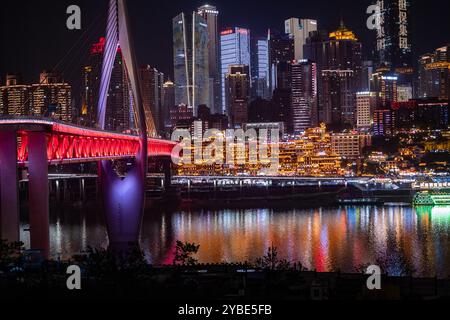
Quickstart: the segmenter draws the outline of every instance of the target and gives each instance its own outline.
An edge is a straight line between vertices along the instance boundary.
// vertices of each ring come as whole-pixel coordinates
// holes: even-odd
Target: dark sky
[[[107,0],[29,0],[3,0],[0,9],[0,84],[4,84],[4,75],[8,72],[21,73],[26,82],[36,82],[41,69],[52,69],[62,60],[59,68],[69,82],[80,82],[81,67],[86,61],[89,45],[104,33],[104,25],[107,4]],[[319,28],[328,30],[337,28],[342,12],[346,25],[355,31],[363,43],[365,52],[371,52],[373,33],[366,29],[366,9],[372,0],[306,0],[212,0],[208,3],[217,6],[220,12],[219,23],[221,27],[232,26],[249,27],[253,34],[265,35],[268,27],[282,30],[285,18],[293,17],[316,18],[319,22]],[[132,30],[139,64],[150,64],[170,75],[172,67],[172,40],[171,21],[173,17],[182,11],[192,11],[206,1],[174,0],[129,0],[128,3]],[[412,16],[413,50],[416,56],[429,51],[450,41],[450,0],[412,0],[413,6]],[[69,31],[66,27],[66,8],[72,4],[78,4],[82,10],[82,31]],[[65,56],[69,50],[70,56]]]

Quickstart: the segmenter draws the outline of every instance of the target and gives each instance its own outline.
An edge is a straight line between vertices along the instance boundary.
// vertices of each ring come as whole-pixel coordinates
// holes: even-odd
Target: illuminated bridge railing
[[[0,130],[4,130],[9,128],[16,131],[19,139],[18,150],[18,163],[25,164],[28,160],[28,136],[30,132],[37,131],[45,131],[47,138],[47,158],[50,163],[65,163],[89,161],[120,159],[134,157],[140,149],[139,137],[133,135],[110,132],[87,128],[61,122],[46,119],[20,118],[16,119],[0,119]],[[173,148],[176,144],[174,142],[150,138],[148,141],[148,153],[149,157],[158,157],[165,156],[170,157]]]

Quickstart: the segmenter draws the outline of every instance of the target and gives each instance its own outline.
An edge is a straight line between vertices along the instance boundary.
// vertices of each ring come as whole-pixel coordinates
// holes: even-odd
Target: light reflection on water
[[[268,247],[272,245],[277,247],[281,257],[294,262],[300,262],[308,269],[322,271],[340,270],[344,272],[353,271],[360,266],[386,260],[389,272],[399,273],[399,261],[405,261],[411,269],[416,270],[416,275],[447,277],[450,273],[450,207],[423,207],[415,209],[407,206],[350,206],[352,207],[310,209],[277,211],[270,209],[203,211],[189,212],[163,213],[148,212],[145,216],[141,235],[141,244],[150,261],[156,264],[171,263],[176,240],[188,241],[200,244],[198,259],[202,262],[235,262],[252,261],[264,255]],[[68,257],[72,254],[85,250],[89,244],[94,247],[106,247],[108,242],[103,220],[98,209],[79,208],[66,212],[53,213],[51,221],[51,251],[54,256]],[[29,245],[29,232],[21,231],[22,240]]]

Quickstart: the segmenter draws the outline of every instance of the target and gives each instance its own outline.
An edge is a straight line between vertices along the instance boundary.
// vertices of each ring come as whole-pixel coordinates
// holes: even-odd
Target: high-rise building
[[[207,105],[211,103],[209,84],[210,84],[208,36],[208,25],[206,20],[195,11],[190,14],[181,13],[173,19],[174,68],[175,98],[177,105],[182,104],[192,106],[195,114],[198,106],[203,104]]]
[[[387,67],[393,71],[402,74],[408,74],[412,73],[411,66],[412,66],[410,21],[410,0],[377,0],[375,3],[380,7],[381,13],[381,24],[379,29],[377,29],[377,48],[379,66]]]
[[[252,93],[251,95],[253,100],[257,98],[269,99],[271,95],[269,91],[269,51],[268,42],[267,38],[263,37],[252,37],[251,42],[251,59]]]
[[[323,70],[322,72],[324,112],[324,121],[326,124],[330,124],[339,128],[345,124],[353,126],[356,124],[356,91],[355,87],[354,74],[353,70]]]
[[[331,119],[330,99],[325,102],[325,98],[329,98],[337,93],[335,92],[326,92],[325,89],[331,89],[333,85],[327,81],[332,78],[322,79],[325,71],[338,71],[333,74],[338,76],[342,81],[342,74],[347,84],[345,87],[353,91],[345,94],[349,99],[351,95],[355,96],[357,91],[364,87],[362,61],[362,44],[358,40],[354,32],[344,26],[342,21],[340,27],[335,31],[328,34],[322,31],[311,32],[306,44],[304,54],[306,58],[317,63],[318,75],[318,94],[319,98],[318,105],[319,120],[328,123]],[[351,108],[345,112],[355,113],[350,111],[350,109],[355,109],[355,105],[346,105],[345,108]],[[355,122],[348,117],[345,117],[350,124]],[[355,98],[346,100],[348,104]],[[326,72],[327,77],[334,73]],[[335,110],[335,116],[341,111]],[[323,87],[326,82],[328,87]],[[348,78],[351,74],[353,78]],[[337,120],[340,118],[333,118]]]
[[[367,60],[369,61],[363,61],[362,70],[361,80],[361,84],[359,86],[360,90],[364,92],[366,91],[370,91],[371,89],[371,83],[372,75],[374,72],[374,66],[373,61]]]
[[[372,81],[371,88],[372,86],[372,91],[377,93],[378,99],[378,107],[381,109],[388,109],[392,107],[392,103],[398,102],[398,74],[386,71],[376,71],[372,76]]]
[[[248,122],[248,109],[250,101],[250,76],[249,67],[245,65],[229,65],[227,74],[225,76],[225,93],[227,109],[229,112],[229,116],[231,123],[234,128],[243,128],[243,125]]]
[[[317,21],[310,19],[305,19],[291,18],[285,21],[285,33],[290,35],[294,39],[295,57],[294,55],[295,60],[300,60],[305,59],[303,51],[306,40],[309,36],[310,32],[317,31]]]
[[[123,63],[121,50],[118,47],[111,77],[106,106],[105,121],[105,129],[115,131],[126,131],[132,129],[134,120],[131,95],[129,89],[127,72]],[[89,56],[89,64],[84,67],[84,85],[83,92],[81,116],[83,120],[83,124],[95,128],[98,124],[97,114],[98,114],[99,95],[104,51],[105,51],[106,39],[102,36],[98,42],[93,44],[90,49]]]
[[[363,129],[370,129],[373,123],[373,112],[375,111],[377,98],[376,93],[367,91],[368,92],[358,92],[356,95],[356,123],[358,128]]]
[[[247,74],[250,75],[251,65],[251,45],[250,30],[238,27],[224,29],[220,34],[221,54],[221,70],[222,92],[222,114],[229,114],[229,111],[226,106],[225,87],[225,77],[229,70],[229,65],[244,65],[249,66],[250,70]]]
[[[89,53],[89,61],[88,65],[84,67],[84,79],[83,77],[84,85],[83,92],[81,116],[83,120],[83,124],[94,128],[97,124],[97,112],[101,77],[104,48],[106,44],[106,39],[102,36],[98,42],[93,44]]]
[[[437,98],[441,100],[449,99],[450,91],[450,44],[436,49],[434,53],[422,55],[419,60],[419,98]]]
[[[278,74],[280,64],[286,63],[295,60],[295,51],[294,40],[289,35],[281,33],[271,30],[269,30],[268,33],[269,55],[269,88],[271,94],[279,85],[277,82],[279,78]]]
[[[0,87],[0,115],[13,115],[20,116],[27,115],[29,111],[30,99],[30,86],[22,84],[21,83],[19,75],[13,75],[11,74],[6,76],[6,85]]]
[[[162,114],[163,92],[164,78],[164,74],[158,71],[157,69],[148,65],[140,68],[139,71],[141,82],[141,86],[142,100],[146,117],[147,127],[151,127],[151,124],[154,123],[156,128],[157,132],[161,132],[164,126],[164,122]]]
[[[69,122],[72,120],[71,87],[68,83],[65,83],[59,75],[55,73],[45,72],[45,71],[40,74],[39,83],[31,85],[31,92],[30,115],[39,116],[50,117]]]
[[[390,109],[379,109],[374,111],[373,120],[373,134],[376,136],[380,136],[391,135],[394,133],[395,123],[395,117],[394,112]]]
[[[306,130],[306,129],[314,127],[318,125],[317,110],[317,75],[316,64],[312,62],[304,60],[300,60],[291,64],[291,96],[292,128],[294,133],[299,133]]]
[[[209,106],[213,113],[221,111],[221,86],[220,46],[218,27],[218,18],[219,12],[216,7],[207,4],[198,8],[198,14],[202,16],[207,22],[208,36],[208,56],[209,62],[210,88],[210,98],[211,100]]]
[[[163,84],[163,94],[162,113],[162,117],[164,120],[164,129],[166,130],[170,128],[171,127],[170,114],[170,109],[175,106],[175,93],[174,84],[171,80],[167,81]]]

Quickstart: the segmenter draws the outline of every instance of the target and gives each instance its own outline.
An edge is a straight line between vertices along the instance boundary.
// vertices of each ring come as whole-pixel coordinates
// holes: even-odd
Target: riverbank
[[[412,300],[450,300],[450,279],[399,277],[382,275],[381,280],[382,290],[368,290],[366,284],[368,276],[360,273],[321,272],[292,270],[266,270],[249,268],[244,265],[234,264],[200,265],[193,267],[173,266],[151,267],[132,272],[128,270],[111,270],[100,274],[84,271],[81,281],[82,290],[69,291],[66,286],[67,275],[64,273],[66,265],[62,264],[56,269],[48,266],[45,272],[0,274],[0,295],[7,299],[55,299],[59,300],[72,299],[100,300],[124,298],[128,299],[172,301],[177,300],[191,301],[204,300],[208,301],[223,300],[231,301],[260,300],[290,301],[327,300]]]

